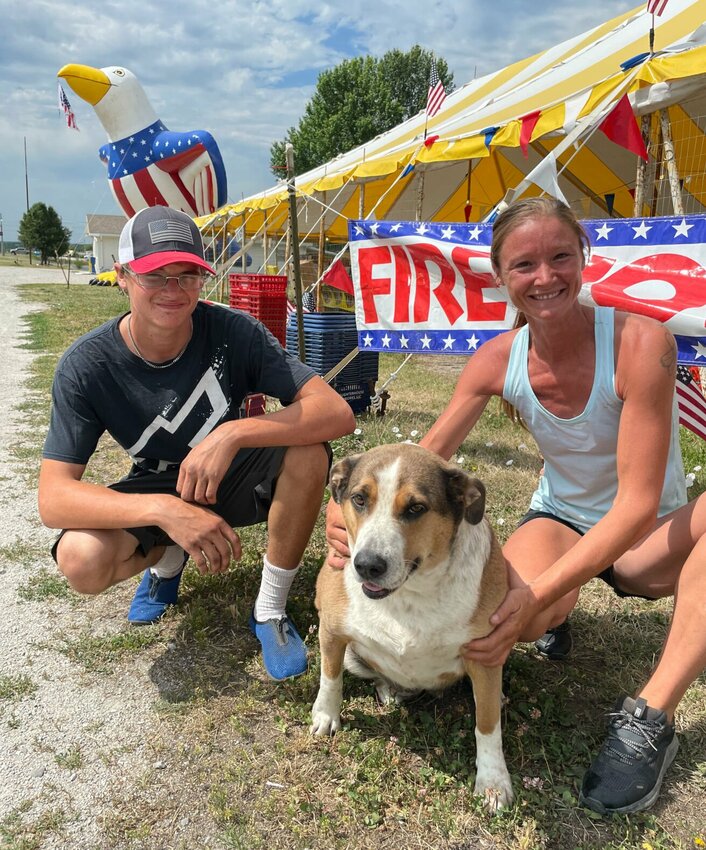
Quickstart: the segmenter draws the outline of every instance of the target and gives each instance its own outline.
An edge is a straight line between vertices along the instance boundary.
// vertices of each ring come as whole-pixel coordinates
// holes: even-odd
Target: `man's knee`
[[[101,542],[90,535],[82,532],[69,531],[64,533],[58,544],[55,555],[58,570],[64,575],[72,589],[81,594],[97,595],[112,585],[113,570],[111,554]]]
[[[299,485],[308,490],[322,490],[327,481],[330,464],[330,455],[324,443],[304,446],[293,446],[288,448],[285,454],[280,479],[284,476],[290,481],[297,481]]]

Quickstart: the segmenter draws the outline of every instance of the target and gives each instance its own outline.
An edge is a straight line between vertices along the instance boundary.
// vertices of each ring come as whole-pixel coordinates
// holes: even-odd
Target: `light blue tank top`
[[[530,384],[528,370],[529,326],[523,326],[513,340],[502,397],[516,407],[537,443],[544,462],[544,471],[530,504],[531,509],[546,511],[568,520],[585,532],[600,520],[613,504],[617,490],[616,456],[618,428],[623,402],[616,394],[614,382],[614,308],[596,307],[594,311],[594,325],[596,360],[593,386],[586,407],[578,416],[568,419],[559,418],[544,408],[538,400]],[[686,488],[678,436],[678,407],[674,395],[671,433],[666,475],[658,513],[662,516],[686,503]]]

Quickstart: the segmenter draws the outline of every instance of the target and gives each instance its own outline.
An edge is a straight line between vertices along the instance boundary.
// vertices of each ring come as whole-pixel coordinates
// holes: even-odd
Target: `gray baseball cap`
[[[191,262],[212,274],[216,274],[213,268],[205,261],[203,243],[200,232],[194,221],[184,212],[166,206],[151,206],[138,211],[124,226],[120,236],[118,252],[118,259],[121,264],[129,264],[132,270],[139,274],[148,273],[171,263]]]

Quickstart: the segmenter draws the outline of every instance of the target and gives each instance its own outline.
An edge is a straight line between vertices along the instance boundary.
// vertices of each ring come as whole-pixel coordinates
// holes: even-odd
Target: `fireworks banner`
[[[489,256],[492,225],[478,224],[377,221],[350,221],[349,241],[359,343],[360,350],[460,354],[470,354],[491,337],[512,327],[516,311],[506,299],[505,291],[494,286]],[[680,364],[706,367],[706,215],[651,218],[591,220],[582,222],[591,240],[592,254],[584,273],[581,301],[589,305],[600,305],[649,316],[661,321],[677,338]]]

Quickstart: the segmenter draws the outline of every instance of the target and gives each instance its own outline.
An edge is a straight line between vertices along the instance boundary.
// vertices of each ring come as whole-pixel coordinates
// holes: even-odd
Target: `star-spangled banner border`
[[[357,265],[357,247],[366,244],[393,244],[397,240],[413,238],[431,242],[477,247],[482,251],[489,249],[492,236],[492,225],[480,223],[472,224],[427,222],[355,220],[349,223],[349,241],[351,245],[351,270],[355,288],[358,343],[361,350],[402,353],[471,354],[483,343],[504,330],[473,326],[467,322],[459,322],[453,328],[417,330],[410,327],[395,327],[392,322],[385,322],[385,327],[365,326],[360,307],[361,290],[360,271]],[[706,214],[648,218],[585,220],[581,222],[589,236],[594,255],[602,255],[602,248],[617,249],[607,251],[606,256],[622,256],[629,253],[631,245],[639,249],[651,248],[658,252],[679,253],[682,245],[690,256],[699,255],[701,264],[706,266]],[[706,327],[703,335],[676,335],[679,363],[706,367]],[[706,317],[706,269],[703,281],[704,287],[703,310]]]

